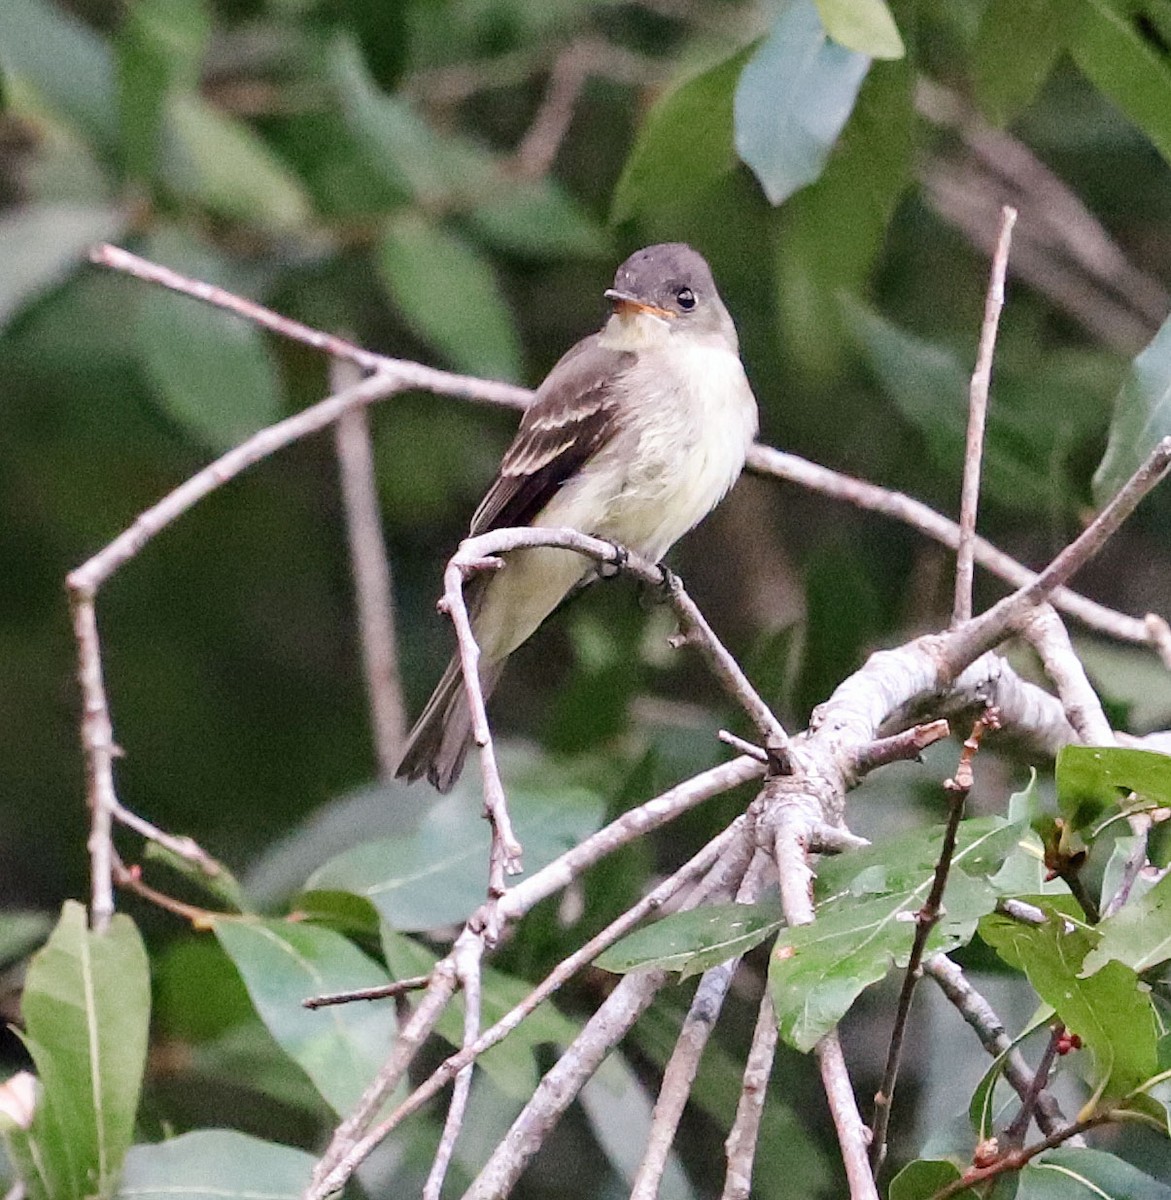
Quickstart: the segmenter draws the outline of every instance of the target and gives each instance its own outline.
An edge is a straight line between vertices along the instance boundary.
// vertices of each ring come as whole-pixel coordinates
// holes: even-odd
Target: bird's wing
[[[516,437],[503,459],[499,474],[473,516],[470,533],[473,537],[499,528],[523,526],[531,522],[564,483],[618,431],[620,422],[615,384],[636,356],[629,352],[611,350],[597,344],[596,334],[574,346],[550,372],[523,416]]]

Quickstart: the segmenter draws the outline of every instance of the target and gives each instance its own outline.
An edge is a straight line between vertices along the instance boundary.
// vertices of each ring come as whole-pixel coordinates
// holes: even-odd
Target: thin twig
[[[720,729],[717,734],[718,740],[763,764],[767,765],[769,761],[768,754],[760,747],[726,730]]]
[[[1048,1086],[1050,1075],[1060,1042],[1065,1033],[1065,1026],[1057,1022],[1050,1031],[1050,1036],[1036,1068],[1030,1085],[1022,1099],[1021,1107],[1004,1133],[1004,1144],[1007,1149],[1019,1149],[1024,1143],[1040,1097]]]
[[[748,451],[747,466],[751,471],[790,482],[808,490],[896,520],[955,551],[959,544],[959,526],[921,501],[835,471],[776,448],[756,444]],[[1144,619],[1131,617],[1096,603],[1064,586],[1054,590],[1050,599],[1055,606],[1092,629],[1118,640],[1154,647],[1165,665],[1171,668],[1171,634],[1164,620],[1153,613]],[[1035,573],[979,536],[974,543],[975,562],[1015,587],[1023,587],[1038,578]]]
[[[760,1128],[778,1037],[778,1028],[769,990],[766,986],[761,999],[757,1021],[745,1066],[735,1119],[725,1142],[727,1166],[721,1200],[748,1200],[751,1190],[752,1175]]]
[[[406,724],[396,642],[392,573],[382,528],[372,443],[367,411],[355,407],[340,415],[335,426],[335,441],[357,611],[359,636],[376,759],[381,779],[391,780],[397,767],[405,736]],[[331,365],[331,383],[335,393],[361,381],[356,366],[336,359]]]
[[[306,998],[302,1002],[303,1007],[313,1010],[325,1007],[363,1001],[369,1001],[390,998],[427,987],[431,979],[430,975],[409,977],[376,986],[331,993],[326,993]]]
[[[822,1084],[834,1123],[848,1184],[850,1200],[878,1200],[878,1193],[868,1159],[869,1132],[861,1117],[837,1033],[832,1030],[820,1039],[815,1048]],[[767,807],[771,800],[778,802],[773,831],[773,850],[778,872],[783,913],[789,927],[811,923],[814,919],[812,892],[812,873],[807,860],[805,845],[808,817],[795,803],[787,802],[789,789],[801,786],[798,772],[792,779],[777,777],[767,782],[760,798]]]
[[[1171,435],[1160,441],[1121,489],[1077,538],[1065,547],[1033,581],[997,603],[984,613],[945,635],[943,641],[946,656],[963,665],[999,642],[1026,611],[1051,598],[1054,590],[1065,583],[1100,551],[1148,493],[1158,484],[1171,464]]]
[[[505,792],[498,767],[479,674],[480,649],[473,632],[463,593],[463,586],[468,573],[475,569],[496,569],[503,565],[500,560],[483,557],[473,563],[456,556],[445,571],[445,588],[442,607],[453,623],[458,643],[465,692],[471,715],[473,738],[479,750],[482,779],[484,809],[492,830],[489,864],[489,897],[498,898],[506,891],[505,875],[521,873],[523,849],[513,830]]]
[[[551,170],[559,150],[569,130],[578,100],[591,72],[591,61],[594,57],[595,43],[593,39],[582,39],[572,43],[558,54],[550,70],[546,89],[530,127],[515,152],[511,166],[519,178],[539,179]]]
[[[898,761],[915,760],[929,746],[950,735],[950,724],[945,718],[912,727],[892,736],[877,739],[858,753],[854,761],[854,771],[860,777],[879,767]]]
[[[673,1142],[697,1073],[701,1056],[714,1027],[740,961],[738,956],[704,972],[685,1017],[674,1048],[664,1070],[648,1136],[630,1194],[630,1200],[653,1200],[657,1197]],[[759,850],[737,892],[735,902],[741,904],[755,904],[772,865],[770,858]]]
[[[471,1061],[458,1072],[443,1131],[422,1195],[423,1200],[439,1200],[446,1174],[465,1115],[475,1063]],[[463,1044],[464,1049],[476,1043],[480,1030],[481,1008],[481,963],[485,941],[467,931],[458,940],[453,951],[457,974],[463,989],[465,1008]]]
[[[1003,1075],[1022,1099],[1032,1088],[1034,1074],[1019,1051],[1014,1048],[1003,1024],[985,997],[972,986],[959,966],[945,954],[939,953],[928,958],[923,965],[923,972],[932,978],[966,1023],[974,1030],[987,1053],[994,1058],[1003,1057]],[[1050,1134],[1065,1126],[1066,1120],[1054,1096],[1047,1090],[1039,1094],[1036,1105],[1036,1120],[1043,1133]],[[1037,910],[1043,924],[1046,917]]]
[[[969,738],[965,741],[955,776],[944,784],[949,794],[949,812],[930,890],[915,918],[915,932],[898,1002],[882,1081],[875,1098],[870,1159],[875,1175],[880,1169],[886,1157],[888,1127],[914,991],[921,975],[921,965],[930,934],[943,915],[943,900],[966,799],[972,785],[972,761],[980,746],[984,733],[998,726],[994,712],[987,712],[976,720]]]
[[[557,966],[540,984],[469,1046],[450,1056],[389,1115],[363,1137],[352,1141],[344,1165],[339,1162],[330,1180],[335,1191],[357,1166],[395,1128],[435,1096],[461,1071],[502,1040],[570,978],[650,914],[659,909],[713,865],[743,831],[742,823],[735,823],[714,839],[686,864],[620,917]],[[700,903],[705,893],[688,897],[687,906]],[[329,1188],[309,1193],[309,1198],[328,1195]],[[518,888],[507,893],[510,899]]]
[[[960,532],[956,566],[953,623],[957,625],[971,618],[975,534],[985,427],[994,352],[1000,316],[1005,300],[1005,283],[1012,230],[1018,215],[1013,208],[1006,206],[1002,208],[1000,231],[992,265],[976,362],[969,388],[969,411],[961,495]]]
[[[134,893],[160,908],[184,919],[196,930],[209,930],[218,919],[225,915],[178,900],[144,883],[137,867],[125,867],[115,853],[112,868],[112,877],[117,886]]]
[[[1092,1114],[1065,1126],[1026,1148],[1009,1152],[987,1166],[969,1168],[962,1174],[961,1178],[935,1192],[929,1200],[947,1200],[980,1184],[996,1178],[1011,1171],[1018,1171],[1037,1155],[1063,1144],[1083,1133],[1117,1119],[1113,1110]]]
[[[1017,624],[1018,632],[1032,645],[1054,685],[1070,722],[1083,744],[1107,746],[1115,744],[1114,732],[1075,652],[1063,623],[1052,606],[1045,604],[1025,613]]]

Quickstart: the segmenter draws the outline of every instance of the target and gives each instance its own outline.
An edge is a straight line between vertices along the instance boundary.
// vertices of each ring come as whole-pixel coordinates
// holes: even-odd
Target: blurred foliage
[[[105,238],[383,352],[531,384],[604,315],[601,294],[621,257],[650,240],[689,240],[708,257],[738,326],[767,441],[955,511],[965,411],[988,265],[924,181],[948,171],[993,212],[1005,179],[963,174],[964,127],[924,119],[923,78],[947,86],[965,114],[1005,127],[1083,201],[1157,293],[1171,277],[1171,6],[1167,0],[761,0],[0,0],[0,813],[0,961],[7,972],[46,932],[63,896],[86,894],[85,815],[64,575],[222,449],[327,393],[324,361],[189,300],[84,265],[86,246]],[[271,915],[216,922],[217,940],[131,901],[152,957],[154,1034],[135,1140],[223,1125],[129,1152],[123,1186],[145,1196],[178,1177],[220,1196],[255,1181],[296,1196],[335,1107],[344,1109],[394,1023],[359,1013],[321,1040],[299,1005],[309,979],[346,987],[429,957],[480,892],[480,876],[457,865],[409,876],[452,840],[478,864],[482,833],[474,780],[439,805],[422,791],[374,786],[333,451],[324,437],[269,460],[169,528],[102,593],[99,608],[127,805],[219,854],[243,878],[244,902]],[[695,661],[664,649],[670,623],[620,583],[592,589],[518,655],[493,708],[501,728],[539,743],[507,759],[534,864],[623,808],[722,758],[714,730],[737,719]],[[1087,276],[1044,247],[1052,287],[1012,281],[994,377],[981,531],[1025,561],[1043,563],[1171,428],[1171,338],[1146,309],[1135,318],[1150,346],[1136,359],[1087,329],[1085,314],[1127,303],[1118,276]],[[676,553],[700,604],[794,727],[871,648],[948,619],[947,557],[902,528],[778,486],[754,502],[739,492]],[[442,568],[508,440],[514,417],[411,394],[374,412],[378,480],[394,570],[408,706],[416,712],[450,650],[450,633],[433,608]],[[678,997],[657,1004],[546,1156],[526,1177],[524,1194],[621,1194],[635,1132],[644,1128]],[[680,862],[744,804],[744,792],[720,799],[596,869],[563,905],[542,904],[498,956],[490,990],[502,1005],[633,899],[647,878]],[[838,1194],[826,1121],[810,1113],[809,1064],[792,1055],[778,1067],[754,1195]],[[607,986],[587,972],[476,1087],[472,1110],[482,1137],[461,1142],[452,1174],[468,1181],[540,1066]],[[756,998],[733,993],[663,1195],[708,1194]],[[1152,498],[1082,583],[1102,601],[1139,614],[1171,597],[1171,498]],[[1138,651],[1086,638],[1086,661],[1117,719],[1147,730],[1171,714],[1169,678]],[[369,1191],[417,1188],[439,1133],[426,1116],[362,1176]],[[938,812],[940,767],[864,790],[888,826]],[[43,998],[89,942],[72,908],[28,978]],[[125,1038],[146,1037],[145,967],[126,968]],[[137,1076],[127,1056],[115,1095],[115,1154],[128,1144]],[[1037,991],[1060,992],[1060,934],[1036,934]],[[1123,1179],[1122,1165],[1065,1152],[1053,1156],[1097,1180]],[[581,77],[559,137],[548,131],[568,62]],[[7,1036],[0,1074],[50,1060]],[[1018,239],[1047,215],[1044,194],[1023,203]],[[1083,1001],[1090,1013],[1133,985],[1131,975]],[[120,922],[115,950],[138,965],[137,934]],[[147,874],[187,895],[193,882],[150,862]],[[845,1028],[876,1039],[864,1006]],[[28,1032],[54,1018],[26,1000]],[[957,1071],[958,1049],[918,1070]],[[1130,1086],[1136,1071],[1102,1069],[1112,1087]]]

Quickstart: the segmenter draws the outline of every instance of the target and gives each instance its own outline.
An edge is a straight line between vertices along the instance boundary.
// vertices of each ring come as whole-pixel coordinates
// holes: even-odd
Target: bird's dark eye
[[[696,304],[696,297],[691,289],[684,287],[679,290],[676,294],[676,299],[681,309],[688,311],[694,308]]]

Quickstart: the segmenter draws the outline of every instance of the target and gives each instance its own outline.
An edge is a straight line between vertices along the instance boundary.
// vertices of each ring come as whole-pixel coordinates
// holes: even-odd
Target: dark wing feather
[[[598,346],[596,334],[580,342],[561,359],[546,378],[522,418],[517,435],[503,459],[498,476],[473,516],[470,533],[475,536],[500,528],[529,525],[567,479],[573,475],[618,431],[617,400],[614,385],[635,355]]]

